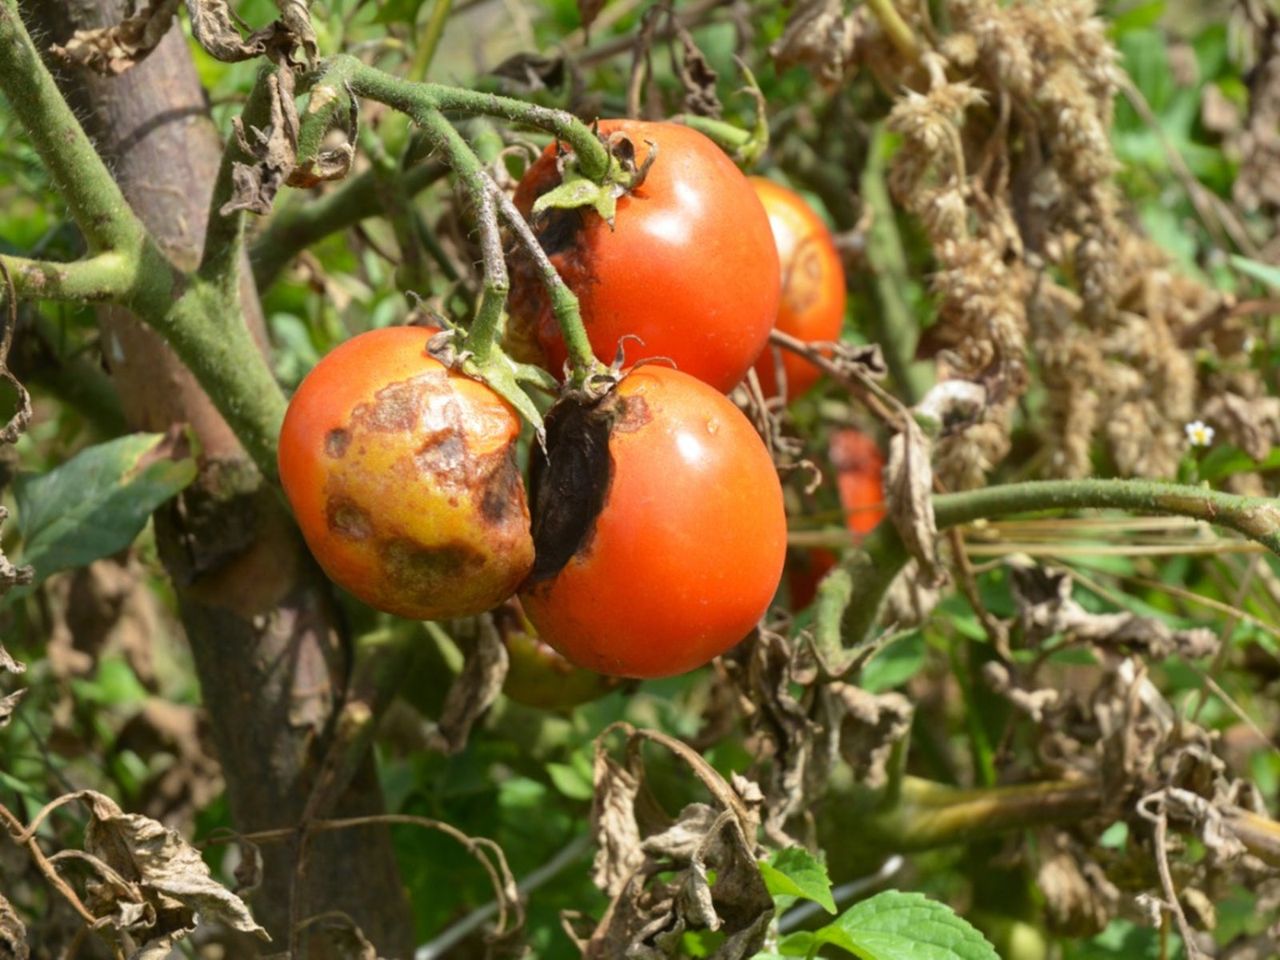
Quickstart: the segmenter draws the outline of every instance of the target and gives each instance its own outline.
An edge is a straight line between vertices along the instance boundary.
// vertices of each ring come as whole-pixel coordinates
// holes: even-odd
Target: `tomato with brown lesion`
[[[416,619],[455,617],[487,611],[513,593],[532,565],[533,550],[523,484],[514,455],[521,422],[510,406],[485,385],[451,371],[426,351],[435,330],[394,326],[356,336],[329,353],[304,380],[291,401],[281,430],[279,460],[282,483],[307,543],[328,576],[377,609]]]

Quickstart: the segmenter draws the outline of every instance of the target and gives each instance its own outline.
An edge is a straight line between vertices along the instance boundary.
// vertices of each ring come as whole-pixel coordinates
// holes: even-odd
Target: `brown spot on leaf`
[[[325,453],[331,458],[338,459],[345,456],[351,440],[351,435],[348,430],[341,428],[336,428],[327,432],[325,440]]]
[[[330,497],[327,503],[326,516],[329,527],[337,535],[355,540],[364,540],[370,537],[373,529],[371,519],[363,509],[346,497]]]

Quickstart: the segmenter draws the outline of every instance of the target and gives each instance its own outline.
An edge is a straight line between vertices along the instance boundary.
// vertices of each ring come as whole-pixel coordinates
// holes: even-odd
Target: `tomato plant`
[[[823,220],[796,191],[761,177],[751,177],[750,182],[764,205],[778,250],[781,273],[781,295],[776,324],[777,329],[806,342],[834,341],[839,337],[844,319],[846,302],[845,280],[840,256],[830,232]],[[779,357],[785,378],[787,399],[793,399],[810,389],[820,377],[819,369],[805,358],[790,351],[765,350],[754,365],[766,395],[775,395],[779,391],[776,369]]]
[[[742,640],[765,612],[779,582],[785,554],[786,525],[781,488],[769,454],[747,418],[721,394],[690,375],[656,364],[632,370],[604,400],[587,409],[568,401],[548,418],[549,461],[535,460],[531,478],[538,562],[521,594],[524,608],[542,638],[574,663],[604,674],[632,677],[665,677],[695,669]]]
[[[680,369],[726,392],[742,378],[764,348],[778,308],[780,275],[777,254],[765,211],[747,179],[715,144],[702,134],[679,124],[607,119],[599,124],[601,136],[628,139],[642,169],[647,155],[653,159],[639,183],[618,199],[613,225],[589,208],[549,209],[534,219],[539,240],[570,288],[578,295],[583,319],[595,355],[606,363],[613,359],[625,335],[639,338],[627,347],[629,358],[667,357]],[[540,281],[528,264],[517,261],[513,270],[510,310],[518,325],[533,331],[553,372],[561,371],[567,352]],[[550,148],[527,171],[516,192],[517,207],[528,216],[536,200],[561,182],[556,149]]]
[[[509,656],[509,666],[502,693],[517,703],[546,710],[565,710],[600,698],[618,687],[621,681],[576,666],[539,638],[536,631],[525,616],[517,599],[496,610],[494,616]]]
[[[280,435],[279,464],[282,483],[309,547],[328,576],[377,609],[419,619],[454,617],[488,610],[513,592],[533,562],[528,510],[513,450],[521,425],[514,411],[485,385],[452,372],[426,352],[434,330],[396,326],[357,335],[326,355],[302,382],[289,405]]]

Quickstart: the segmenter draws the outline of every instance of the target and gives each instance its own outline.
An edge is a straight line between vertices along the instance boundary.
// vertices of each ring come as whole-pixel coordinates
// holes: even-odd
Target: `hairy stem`
[[[127,297],[132,287],[131,278],[133,263],[130,257],[114,251],[108,251],[83,260],[65,263],[35,260],[0,254],[0,259],[13,281],[18,299],[85,302],[120,302]]]
[[[1119,509],[1137,513],[1188,517],[1235,530],[1280,556],[1280,504],[1269,499],[1244,497],[1198,487],[1141,480],[1095,479],[1035,481],[934,496],[933,503],[939,530],[980,519],[1044,510]],[[892,582],[910,557],[891,524],[881,524],[845,562],[855,585],[854,595],[844,613],[843,632],[845,646],[860,646],[875,628],[883,601]]]
[[[422,125],[431,111],[492,116],[550,131],[570,145],[579,161],[583,174],[594,180],[601,181],[608,171],[611,161],[608,151],[592,131],[569,113],[492,94],[434,84],[418,83],[402,80],[347,56],[338,56],[331,63],[331,69],[348,79],[358,95],[383,103],[405,113]]]
[[[15,0],[0,0],[0,91],[8,98],[11,108],[25,128],[52,179],[92,250],[136,251],[145,241],[146,233],[48,72],[19,16]]]

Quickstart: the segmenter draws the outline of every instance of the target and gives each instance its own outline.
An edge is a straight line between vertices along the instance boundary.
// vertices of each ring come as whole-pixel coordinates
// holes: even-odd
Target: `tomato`
[[[777,246],[781,267],[781,301],[776,320],[777,329],[806,342],[835,341],[841,333],[846,308],[846,287],[841,258],[826,224],[798,193],[764,178],[752,177],[750,181],[764,205]],[[808,360],[790,351],[767,349],[761,355],[755,365],[765,396],[778,394],[775,356],[780,356],[786,381],[787,399],[794,399],[810,389],[820,377],[820,370]]]
[[[680,369],[727,393],[746,373],[765,346],[778,309],[780,277],[778,257],[764,209],[747,179],[721,150],[704,135],[680,124],[607,119],[599,124],[601,135],[625,135],[641,163],[652,147],[657,153],[641,184],[619,199],[613,227],[592,209],[549,210],[536,218],[535,230],[561,276],[579,298],[584,324],[596,357],[609,364],[626,334],[641,338],[626,343],[627,360],[666,356]],[[524,257],[513,262],[510,309],[516,328],[533,328],[550,369],[559,375],[567,355],[540,278]],[[560,182],[554,148],[550,148],[526,171],[514,198],[520,210],[528,216],[536,199]]]
[[[279,466],[283,486],[310,549],[329,576],[371,606],[412,619],[438,619],[484,612],[511,595],[532,566],[533,548],[523,484],[513,454],[521,424],[515,412],[487,386],[449,370],[425,351],[434,329],[394,327],[357,335],[326,355],[306,377],[289,404],[280,435]]]
[[[546,710],[565,710],[600,698],[618,687],[621,681],[614,677],[607,677],[575,666],[541,640],[521,609],[518,601],[514,600],[495,611],[495,617],[509,656],[509,668],[503,689],[504,695],[519,704]]]
[[[534,457],[531,482],[537,562],[519,597],[541,638],[577,665],[606,675],[640,678],[672,676],[701,666],[741,641],[767,610],[782,574],[787,534],[781,487],[768,452],[749,421],[726,397],[690,375],[657,364],[633,369],[597,406],[585,408],[567,400],[548,417],[549,460]]]
[[[859,430],[848,428],[832,432],[829,442],[829,455],[836,472],[837,487],[847,527],[854,534],[865,535],[875,528],[885,516],[883,473],[885,460],[875,440]]]

